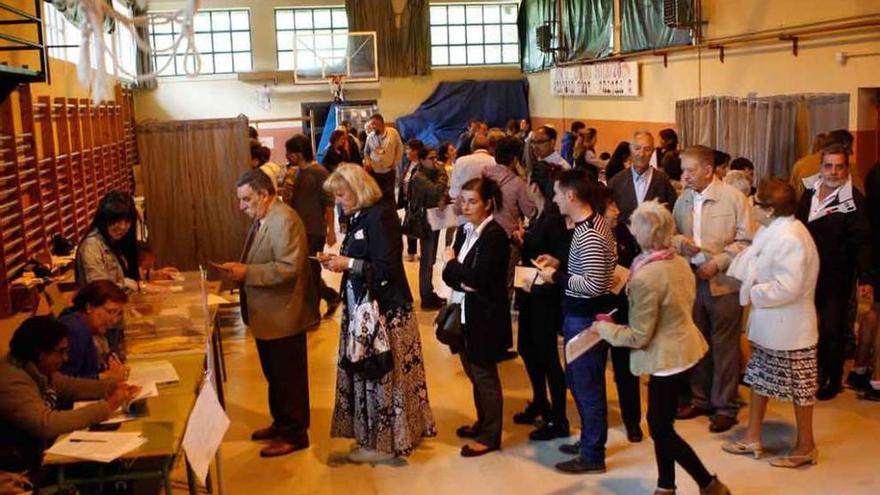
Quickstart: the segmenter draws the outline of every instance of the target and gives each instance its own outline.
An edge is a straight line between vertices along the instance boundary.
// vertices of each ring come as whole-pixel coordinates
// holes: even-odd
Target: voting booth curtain
[[[839,128],[846,128],[849,120],[849,94],[800,94],[774,96],[758,98],[740,98],[725,96],[713,96],[676,102],[676,123],[683,146],[702,145],[725,151],[733,157],[746,157],[754,163],[756,179],[760,179],[769,175],[788,176],[795,161],[808,152],[808,146],[815,134]]]
[[[674,29],[665,25],[663,17],[663,0],[619,0],[620,4],[621,42],[621,53],[627,53],[673,46],[688,45],[692,43],[692,37],[688,29]]]
[[[201,265],[207,267],[209,261],[238,261],[250,221],[238,209],[235,184],[240,174],[249,169],[249,151],[247,139],[247,117],[229,119],[176,121],[139,124],[136,129],[137,142],[141,160],[145,200],[145,219],[149,233],[149,242],[156,253],[160,264],[176,266],[183,270],[195,270]]]

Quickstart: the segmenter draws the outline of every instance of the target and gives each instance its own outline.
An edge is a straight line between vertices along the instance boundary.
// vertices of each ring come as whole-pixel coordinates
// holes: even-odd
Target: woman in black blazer
[[[517,349],[524,363],[532,389],[532,399],[525,410],[512,416],[516,424],[534,424],[539,416],[543,419],[542,425],[529,434],[530,440],[548,440],[569,436],[569,425],[566,415],[566,389],[565,375],[560,362],[557,339],[562,327],[562,294],[558,284],[532,284],[528,290],[518,288],[516,295],[520,311],[517,338]],[[553,185],[561,167],[542,161],[535,164],[529,177],[529,192],[538,209],[538,213],[527,229],[515,231],[512,236],[514,243],[521,245],[522,266],[533,267],[532,260],[546,254],[566,260],[571,239],[571,232],[553,200]]]
[[[507,276],[510,252],[509,240],[505,232],[492,217],[495,207],[502,204],[501,190],[496,182],[486,178],[475,178],[464,184],[462,191],[462,211],[468,222],[457,230],[454,245],[446,250],[447,263],[443,271],[443,281],[453,289],[451,301],[461,303],[464,342],[460,357],[465,372],[472,383],[477,416],[476,424],[457,428],[458,436],[476,440],[461,447],[461,455],[465,457],[480,456],[500,448],[502,426],[503,400],[497,363],[505,358],[506,352],[512,345],[510,309],[507,287]]]

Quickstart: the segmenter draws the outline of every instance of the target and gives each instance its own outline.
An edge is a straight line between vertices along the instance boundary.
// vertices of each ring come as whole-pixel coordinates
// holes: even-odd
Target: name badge
[[[354,238],[358,240],[362,240],[365,238],[363,230],[359,230],[354,233]]]

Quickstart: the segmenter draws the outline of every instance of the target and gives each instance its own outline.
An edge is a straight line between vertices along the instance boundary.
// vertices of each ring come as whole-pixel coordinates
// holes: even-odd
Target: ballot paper
[[[110,418],[100,423],[104,425],[117,424],[134,420],[138,418],[138,416],[130,414],[121,407],[111,413]],[[78,401],[73,403],[73,409],[76,410],[96,403],[100,401]]]
[[[582,331],[566,343],[565,348],[565,355],[566,363],[569,364],[591,349],[603,339],[599,334],[592,332],[588,328]]]
[[[173,365],[167,360],[161,361],[134,361],[129,363],[130,368],[129,381],[130,383],[143,385],[151,383],[155,384],[174,383],[180,380],[178,375]]]
[[[437,208],[429,208],[426,210],[427,218],[432,230],[437,231],[449,228],[458,228],[458,216],[455,214],[451,205],[447,205],[443,209]]]
[[[131,400],[133,401],[141,400],[152,397],[157,397],[159,394],[156,382],[152,381],[140,382],[136,382],[129,379],[128,383],[132,385],[136,385],[141,387],[141,389],[137,395]]]
[[[224,298],[214,294],[207,294],[207,305],[214,305],[227,304],[231,302]]]
[[[627,283],[629,278],[630,271],[626,268],[618,264],[615,268],[613,275],[614,284],[611,288],[611,292],[615,294],[619,294],[623,290]]]
[[[220,403],[210,380],[206,379],[190,415],[182,444],[191,468],[201,482],[205,484],[212,458],[216,453],[230,424],[229,419]]]
[[[138,432],[102,432],[76,431],[59,439],[45,452],[49,454],[70,457],[99,462],[108,463],[138,448],[148,441]]]
[[[542,285],[545,283],[543,279],[538,276],[538,271],[535,267],[516,266],[514,276],[514,288],[529,289],[535,285]]]

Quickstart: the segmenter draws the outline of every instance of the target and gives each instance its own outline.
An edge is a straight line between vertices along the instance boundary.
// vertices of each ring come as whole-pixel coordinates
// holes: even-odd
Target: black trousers
[[[414,237],[406,236],[406,254],[410,256],[415,256],[418,252],[418,238]]]
[[[624,424],[630,427],[638,425],[641,420],[641,415],[639,381],[638,377],[632,374],[630,368],[630,355],[631,349],[626,347],[611,347],[610,351],[615,383],[617,388],[621,415]]]
[[[503,398],[500,378],[496,363],[489,366],[481,366],[469,361],[463,351],[460,356],[464,371],[472,384],[474,401],[477,414],[477,420],[475,427],[477,434],[476,441],[491,448],[500,447],[503,421]]]
[[[382,173],[370,172],[371,177],[376,181],[382,193],[382,200],[395,207],[396,205],[395,198],[396,176],[396,171],[392,169],[386,173]]]
[[[535,292],[528,294],[521,291],[517,291],[517,298],[520,302],[520,311],[517,344],[517,350],[523,360],[532,389],[532,403],[546,413],[552,421],[566,421],[566,397],[567,391],[564,371],[561,364],[558,347],[558,338],[561,328],[561,309],[558,295],[543,295],[537,287]]]
[[[421,256],[419,260],[419,292],[422,303],[428,302],[437,297],[433,284],[433,268],[435,263],[438,247],[439,237],[440,231],[432,231],[427,238],[421,238],[417,240],[421,246]]]
[[[827,382],[840,386],[842,380],[845,358],[845,350],[848,336],[850,331],[848,327],[849,321],[850,291],[847,287],[837,294],[815,300],[819,323],[819,333],[817,355],[819,378],[819,387],[823,386]]]
[[[268,395],[270,412],[273,419],[273,426],[278,429],[282,438],[291,441],[300,440],[307,432],[310,421],[307,345],[306,333],[299,334],[278,339],[268,340],[255,339],[263,373],[269,385]]]
[[[648,388],[648,403],[647,420],[654,445],[655,457],[658,469],[658,488],[675,489],[675,463],[679,464],[697,483],[701,488],[707,486],[712,480],[712,476],[686,441],[679,436],[674,428],[675,415],[677,410],[677,393],[684,383],[688,383],[690,370],[678,374],[665,377],[651,376]]]
[[[336,300],[340,297],[338,292],[327,285],[321,276],[322,266],[317,260],[309,258],[309,263],[311,267],[311,273],[314,286],[316,287],[319,298],[328,302]],[[326,236],[321,236],[307,235],[308,251],[309,256],[313,256],[322,251],[326,243]]]

